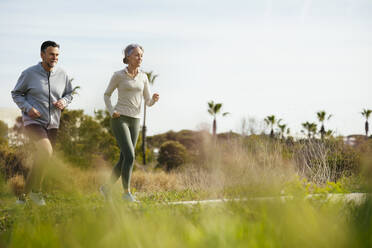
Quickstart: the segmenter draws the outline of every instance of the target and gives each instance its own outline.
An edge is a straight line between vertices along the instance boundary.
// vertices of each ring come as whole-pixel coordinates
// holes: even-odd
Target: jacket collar
[[[42,62],[40,62],[39,61],[38,66],[40,70],[41,71],[45,73],[47,73],[47,72],[42,65]],[[57,69],[55,66],[50,72],[51,72],[51,75],[55,73]]]

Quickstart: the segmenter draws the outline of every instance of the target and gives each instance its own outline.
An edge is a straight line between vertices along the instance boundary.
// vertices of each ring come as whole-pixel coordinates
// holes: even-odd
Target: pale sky
[[[207,101],[223,102],[223,111],[231,112],[230,116],[218,118],[218,132],[233,130],[240,133],[241,119],[254,117],[258,121],[269,115],[274,114],[290,127],[293,134],[300,133],[302,122],[316,122],[316,111],[324,110],[334,116],[326,125],[340,135],[364,133],[364,121],[360,113],[363,108],[372,108],[372,1],[368,0],[255,0],[231,1],[204,0],[161,0],[51,1],[0,0],[0,108],[16,108],[10,94],[22,70],[40,61],[39,51],[41,43],[46,40],[54,40],[61,45],[59,65],[75,78],[74,83],[81,86],[81,91],[70,106],[71,109],[83,109],[90,115],[96,109],[104,109],[103,94],[113,73],[123,68],[122,59],[122,49],[129,43],[139,43],[145,48],[143,68],[146,72],[151,70],[160,75],[151,90],[160,94],[160,101],[149,109],[147,126],[150,135],[173,130],[190,129],[195,130],[207,123],[211,125],[212,119],[207,112]],[[115,104],[116,94],[112,99]]]

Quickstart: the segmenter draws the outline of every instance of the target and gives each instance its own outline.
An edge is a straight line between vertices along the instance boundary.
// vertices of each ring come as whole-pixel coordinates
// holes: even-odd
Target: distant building
[[[365,139],[367,139],[365,135],[355,134],[353,135],[349,135],[345,137],[344,138],[344,143],[351,146],[356,146],[360,144],[365,141],[367,140]]]
[[[8,125],[9,128],[13,128],[13,127],[16,123],[16,119],[17,117],[22,115],[20,110],[16,108],[0,108],[0,120],[4,122]]]

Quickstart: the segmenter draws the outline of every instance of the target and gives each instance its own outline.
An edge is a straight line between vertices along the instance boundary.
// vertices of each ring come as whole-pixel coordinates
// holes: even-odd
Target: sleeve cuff
[[[64,98],[62,98],[60,99],[64,107],[66,107],[68,104],[67,100]]]
[[[24,112],[28,114],[29,112],[32,108],[33,107],[29,104],[26,104],[24,108]]]

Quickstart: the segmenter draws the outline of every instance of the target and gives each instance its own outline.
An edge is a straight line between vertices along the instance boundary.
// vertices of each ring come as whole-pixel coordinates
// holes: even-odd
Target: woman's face
[[[140,66],[142,62],[143,52],[139,47],[136,47],[131,54],[127,57],[128,59],[128,65],[135,66],[133,67],[138,67]]]

